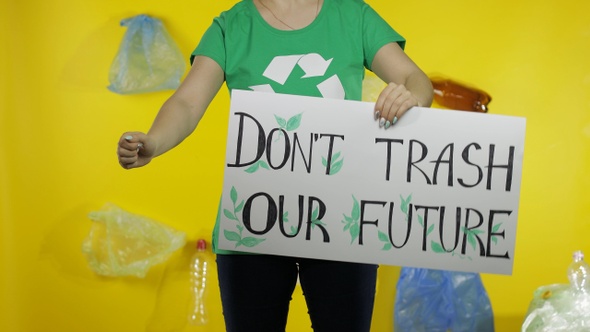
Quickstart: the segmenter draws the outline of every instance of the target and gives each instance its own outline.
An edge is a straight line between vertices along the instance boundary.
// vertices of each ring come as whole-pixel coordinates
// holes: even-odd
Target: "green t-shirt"
[[[396,42],[403,48],[406,40],[395,31],[367,4],[361,0],[325,0],[322,7],[315,20],[305,28],[287,31],[275,29],[264,20],[251,0],[243,0],[215,19],[192,54],[191,59],[198,55],[206,56],[217,62],[224,71],[227,85],[230,91],[236,89],[261,91],[353,100],[362,100],[362,82],[366,68],[370,70],[373,59],[378,50],[387,43]],[[219,225],[219,213],[212,241],[215,253],[232,253],[218,249],[216,245]]]

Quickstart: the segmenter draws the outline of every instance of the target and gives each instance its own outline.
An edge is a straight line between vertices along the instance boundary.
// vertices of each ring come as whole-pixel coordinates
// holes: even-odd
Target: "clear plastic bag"
[[[555,284],[539,287],[535,291],[527,312],[526,317],[521,330],[523,332],[586,332],[590,331],[590,265],[584,261],[584,254],[580,251],[576,251],[573,256],[574,260],[570,264],[567,271],[570,284]]]
[[[401,272],[397,287],[396,299],[394,309],[394,330],[404,332],[408,331],[417,332],[470,332],[474,331],[483,332],[494,332],[493,313],[489,299],[481,281],[480,275],[476,273],[468,273],[403,267]]]
[[[174,41],[166,30],[162,22],[155,18],[142,14],[122,20],[120,25],[128,28],[121,43],[117,54],[110,68],[108,89],[118,94],[128,94],[152,92],[177,88],[180,84],[180,80],[186,69],[185,59]]]
[[[151,267],[167,260],[173,252],[185,245],[185,234],[148,218],[132,214],[123,210],[108,202],[100,211],[89,212],[89,217],[93,222],[89,234],[82,244],[82,250],[88,261],[90,268],[99,275],[110,276],[134,276],[143,278]]]
[[[542,286],[535,290],[533,299],[530,304],[521,331],[524,332],[586,332],[590,331],[590,294],[586,293],[575,293],[568,284],[553,284],[551,285]]]

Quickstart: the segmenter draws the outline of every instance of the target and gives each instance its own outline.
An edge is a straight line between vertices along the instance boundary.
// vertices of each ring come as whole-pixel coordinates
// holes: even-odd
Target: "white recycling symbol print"
[[[333,59],[325,60],[320,54],[315,53],[296,55],[276,56],[267,67],[263,74],[263,76],[283,86],[291,74],[295,66],[299,66],[305,73],[301,78],[302,79],[313,77],[320,77],[324,75]],[[345,92],[340,80],[337,75],[333,75],[317,85],[320,94],[325,98],[345,99]],[[255,91],[274,92],[270,84],[262,84],[248,87]]]

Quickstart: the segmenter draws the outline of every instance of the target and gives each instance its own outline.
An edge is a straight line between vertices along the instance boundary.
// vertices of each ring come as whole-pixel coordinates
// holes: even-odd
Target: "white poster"
[[[234,90],[232,94],[218,244],[221,249],[313,258],[448,270],[502,274],[512,274],[517,224],[525,130],[525,118],[414,107],[389,129],[379,128],[373,117],[373,103]]]

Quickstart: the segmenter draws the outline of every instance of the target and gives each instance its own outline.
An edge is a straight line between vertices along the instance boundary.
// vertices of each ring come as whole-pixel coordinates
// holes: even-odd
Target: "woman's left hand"
[[[376,121],[379,121],[379,126],[386,129],[397,122],[401,116],[411,108],[415,106],[420,106],[420,105],[417,99],[403,84],[389,83],[380,94],[375,105],[374,116]]]
[[[376,101],[374,115],[380,126],[387,128],[397,122],[403,115],[407,111],[414,106],[427,107],[431,104],[433,96],[433,89],[429,78],[404,52],[398,44],[393,42],[385,45],[377,52],[373,60],[371,70],[380,78],[385,82],[391,82],[383,90]]]

